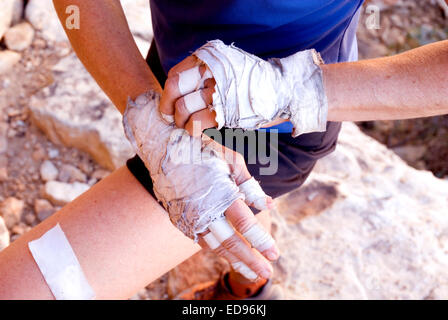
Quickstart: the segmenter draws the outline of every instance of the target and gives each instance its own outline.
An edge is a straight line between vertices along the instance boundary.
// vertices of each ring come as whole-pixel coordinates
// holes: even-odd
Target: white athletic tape
[[[183,96],[199,89],[203,88],[205,80],[212,78],[212,74],[208,68],[201,77],[200,70],[200,66],[196,66],[192,68],[181,72],[179,74],[178,86],[180,94]]]
[[[201,79],[201,76],[199,66],[196,66],[192,68],[179,73],[178,85],[179,91],[181,95],[185,95],[194,91],[195,91]]]
[[[271,235],[259,225],[255,224],[247,231],[242,235],[251,243],[251,245],[259,251],[262,252],[268,249],[273,246],[275,242]]]
[[[185,107],[188,111],[190,115],[198,111],[206,108],[207,106],[201,95],[201,91],[195,91],[195,92],[188,94],[183,97],[185,105]]]
[[[204,240],[207,244],[211,250],[213,250],[217,249],[220,245],[220,243],[216,238],[211,232],[208,232],[203,238]]]
[[[267,202],[267,196],[262,189],[258,182],[252,177],[252,178],[243,183],[238,186],[240,190],[245,196],[245,202],[249,205],[253,204],[254,207],[260,210],[264,210],[268,209]]]
[[[28,243],[28,247],[44,278],[52,293],[57,300],[90,300],[95,298],[95,294],[88,282],[84,274],[77,258],[69,242],[59,224],[48,231],[40,238]]]
[[[327,98],[324,89],[322,71],[319,66],[323,61],[315,50],[302,51],[282,59],[272,59],[267,61],[246,52],[232,45],[228,46],[218,39],[207,43],[193,53],[206,64],[211,71],[216,82],[215,91],[213,95],[213,107],[216,113],[216,120],[219,129],[223,127],[249,129],[256,129],[278,118],[290,119],[294,126],[294,136],[309,132],[325,131],[328,108]]]
[[[231,264],[233,269],[241,274],[246,278],[250,280],[254,280],[258,278],[257,274],[248,267],[247,265],[240,261],[239,261]]]
[[[174,122],[174,117],[173,115],[169,115],[162,113],[161,112],[161,116],[164,121],[168,124],[173,124]]]
[[[233,228],[227,221],[225,218],[220,219],[216,220],[209,225],[209,229],[220,243],[221,243],[229,238],[235,234],[235,230]]]
[[[123,119],[123,123],[126,135],[135,151],[140,157],[149,171],[153,182],[154,192],[157,198],[168,212],[172,223],[187,236],[192,239],[197,240],[198,234],[205,232],[212,221],[222,218],[225,212],[233,202],[244,197],[231,177],[228,163],[224,161],[219,153],[208,148],[201,138],[190,136],[187,131],[166,124],[158,111],[160,96],[157,92],[149,92],[142,95],[134,102],[129,100]]]

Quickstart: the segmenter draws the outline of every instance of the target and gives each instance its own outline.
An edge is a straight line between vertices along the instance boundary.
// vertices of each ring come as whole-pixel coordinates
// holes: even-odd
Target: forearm
[[[322,66],[327,97],[329,106],[328,121],[358,121],[404,119],[448,114],[448,41],[442,41],[415,49],[395,56],[356,62],[341,63]]]
[[[161,87],[140,53],[130,31],[119,0],[98,0],[94,1],[72,0],[53,0],[57,12],[72,45],[79,58],[90,73],[122,114],[126,107],[127,98],[135,99],[139,95],[150,90],[155,90],[161,92]],[[81,25],[79,30],[65,28],[66,8],[69,4],[79,6]]]

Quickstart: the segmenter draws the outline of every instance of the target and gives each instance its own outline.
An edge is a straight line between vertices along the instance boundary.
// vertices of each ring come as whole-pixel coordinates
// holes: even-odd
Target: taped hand
[[[135,102],[129,101],[123,120],[126,135],[137,153],[143,161],[151,174],[155,195],[169,213],[171,222],[186,235],[194,240],[205,239],[199,243],[206,243],[219,254],[230,261],[234,269],[250,279],[258,277],[270,278],[273,268],[268,261],[278,259],[278,250],[271,236],[259,226],[255,217],[244,201],[261,209],[267,209],[273,201],[265,195],[258,184],[250,175],[241,156],[219,145],[207,138],[192,137],[183,130],[167,124],[163,121],[158,110],[160,96],[153,91],[138,97]]]
[[[167,121],[174,120],[177,126],[192,132],[193,121],[200,123],[198,133],[208,127],[254,129],[275,124],[277,119],[285,119],[291,121],[294,127],[293,137],[306,133],[326,130],[328,107],[323,81],[322,71],[319,65],[324,62],[315,50],[305,50],[285,58],[264,60],[233,46],[226,45],[219,39],[207,43],[183,61],[170,70],[160,109],[161,113],[168,116]]]

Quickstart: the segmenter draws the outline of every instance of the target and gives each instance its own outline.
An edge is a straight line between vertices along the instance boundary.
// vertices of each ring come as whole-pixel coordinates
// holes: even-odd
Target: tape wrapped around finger
[[[246,204],[251,205],[260,210],[264,210],[268,209],[267,202],[267,196],[263,190],[258,182],[253,177],[238,186],[241,193],[245,194],[245,200]]]
[[[179,73],[178,87],[181,95],[185,95],[195,91],[198,89],[203,88],[205,80],[212,78],[212,73],[207,69],[201,77],[200,70],[200,66],[196,66],[192,68]]]
[[[262,252],[272,247],[275,243],[275,241],[269,233],[262,227],[258,224],[255,224],[246,231],[243,235],[251,244],[251,245],[259,251]]]
[[[209,233],[202,237],[207,244],[211,250],[213,250],[217,249],[220,245],[220,243],[216,238],[210,231]]]
[[[174,116],[172,115],[165,114],[161,112],[160,114],[162,119],[168,124],[173,124],[174,122]]]
[[[200,110],[207,108],[207,106],[202,96],[201,91],[196,91],[194,92],[189,94],[183,97],[185,105],[185,107],[188,111],[190,115]]]
[[[245,277],[250,280],[254,280],[258,277],[256,273],[249,268],[246,264],[240,261],[235,262],[231,263],[232,268],[236,271],[243,275]],[[204,240],[212,251],[216,249],[220,246],[220,243],[216,237],[210,232],[204,236],[203,237]]]
[[[220,243],[224,242],[226,240],[235,234],[235,230],[234,229],[228,222],[225,218],[221,219],[216,220],[209,225],[209,229]]]
[[[258,278],[257,274],[253,271],[244,263],[240,261],[239,261],[231,264],[232,268],[236,271],[243,275],[246,278],[250,280],[254,280]]]

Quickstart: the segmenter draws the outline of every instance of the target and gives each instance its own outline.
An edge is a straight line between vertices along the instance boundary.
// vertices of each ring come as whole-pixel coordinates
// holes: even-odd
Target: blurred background
[[[447,299],[448,292],[448,116],[400,121],[378,121],[344,125],[340,143],[335,153],[319,163],[307,183],[302,188],[277,200],[278,211],[273,212],[273,232],[284,254],[276,266],[276,282],[282,284],[290,299],[310,298]],[[133,154],[123,134],[120,116],[75,56],[56,17],[51,0],[0,0],[0,250],[105,177]],[[433,42],[448,39],[448,11],[441,0],[370,0],[364,6],[358,33],[360,59],[392,55]],[[202,252],[140,291],[133,299],[172,299],[182,290],[195,283],[216,278],[227,266],[209,252]],[[149,0],[121,0],[130,28],[143,55],[147,52],[152,36]],[[370,4],[379,9],[379,29],[367,28],[371,12]]]

